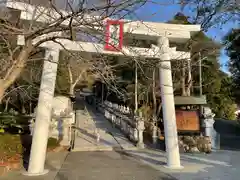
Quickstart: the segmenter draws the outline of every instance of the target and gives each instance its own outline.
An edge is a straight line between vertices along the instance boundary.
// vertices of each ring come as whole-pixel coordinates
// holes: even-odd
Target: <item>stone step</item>
[[[133,147],[123,146],[125,147],[115,146],[116,147],[112,146],[91,146],[87,147],[77,147],[71,150],[71,151],[75,152],[82,151],[128,151],[126,150],[131,151],[138,150],[138,148],[137,147]]]
[[[98,131],[94,129],[84,129],[84,132],[89,134],[96,135],[97,133],[97,132],[101,135],[109,134],[108,131],[106,131],[102,130]],[[78,134],[83,132],[80,131],[76,131],[79,132]]]
[[[80,111],[78,111],[78,115],[76,117],[77,125],[79,129],[79,131],[77,131],[77,136],[75,137],[74,148],[73,146],[73,151],[108,151],[125,149],[128,150],[133,150],[137,149],[119,130],[115,129],[112,125],[103,115],[98,113],[91,107],[87,105],[86,106],[88,113],[84,113]],[[97,136],[96,132],[100,133],[100,139],[98,143],[97,141]]]

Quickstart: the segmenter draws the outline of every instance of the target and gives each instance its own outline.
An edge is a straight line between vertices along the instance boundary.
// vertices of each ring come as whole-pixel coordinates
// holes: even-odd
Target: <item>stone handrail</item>
[[[146,127],[151,128],[149,129],[148,129],[150,134],[151,134],[153,139],[153,143],[156,143],[158,127],[153,123],[146,124],[144,120],[141,116],[135,116],[130,109],[130,108],[107,101],[102,102],[95,99],[96,104],[96,108],[112,123],[112,125],[120,129],[132,142],[136,143],[140,147],[144,147],[143,140],[143,134],[142,134]],[[209,143],[210,142],[212,142],[212,147],[215,148],[217,143],[215,141],[214,135],[213,122],[210,120],[213,119],[213,115],[209,109],[205,107],[204,120],[205,126],[205,137],[199,138],[201,137],[190,137],[188,138],[194,139],[196,138],[201,140],[196,141],[197,145],[193,147],[188,146],[183,140],[179,140],[180,146],[182,148],[187,152],[194,152],[198,151],[209,152],[211,151],[211,147]],[[203,144],[205,148],[200,148]],[[188,136],[184,137],[185,139],[189,137]],[[211,125],[207,125],[211,122]]]
[[[125,107],[125,106],[112,103],[108,101],[104,101],[103,103],[98,103],[96,104],[97,108],[105,117],[108,120],[112,123],[113,127],[117,127],[119,129],[128,137],[130,141],[136,143],[139,148],[144,148],[143,139],[144,123],[143,118],[138,116],[134,116],[132,112],[129,107]]]

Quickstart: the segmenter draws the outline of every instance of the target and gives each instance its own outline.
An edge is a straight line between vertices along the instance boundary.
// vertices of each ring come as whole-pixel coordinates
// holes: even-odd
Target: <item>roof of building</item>
[[[207,104],[206,97],[205,95],[201,96],[176,96],[174,97],[175,103],[175,105],[203,105]]]

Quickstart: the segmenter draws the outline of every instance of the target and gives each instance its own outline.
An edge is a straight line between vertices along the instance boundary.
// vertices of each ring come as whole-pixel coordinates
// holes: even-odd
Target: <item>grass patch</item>
[[[7,134],[0,134],[0,162],[5,162],[14,160],[19,161],[23,160],[22,159],[22,156],[24,152],[25,151],[30,152],[30,150],[31,146],[25,147],[23,147],[21,139],[21,135],[15,134],[11,134],[5,133]],[[57,139],[53,138],[49,138],[48,140],[48,144],[47,145],[48,149],[53,149],[59,146],[59,142]],[[31,141],[31,138],[27,138],[25,135],[25,141]],[[31,144],[31,142],[26,143],[29,144]],[[29,135],[28,137],[30,137]],[[23,136],[22,137],[23,139]],[[29,149],[26,149],[27,148]]]
[[[5,134],[1,134],[0,137],[0,161],[8,161],[12,159],[21,159],[21,156],[23,152],[23,149],[21,141],[20,135]]]

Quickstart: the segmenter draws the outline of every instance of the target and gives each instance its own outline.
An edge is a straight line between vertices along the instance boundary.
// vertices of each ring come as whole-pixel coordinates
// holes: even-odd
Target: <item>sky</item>
[[[147,3],[142,7],[136,11],[136,15],[138,19],[145,21],[161,22],[165,22],[172,19],[174,15],[178,12],[182,12],[181,11],[180,5],[176,4],[169,1],[155,0],[159,3],[153,3],[151,2]],[[236,24],[232,23],[226,23],[223,28],[212,28],[208,30],[207,35],[208,36],[215,40],[219,42],[221,42],[222,39],[232,27],[236,27]],[[228,61],[228,56],[225,54],[224,49],[221,49],[221,54],[219,58],[221,65],[222,70],[228,73],[228,70],[226,64]],[[187,14],[187,15],[191,13],[190,10],[186,9],[183,14]],[[166,4],[168,2],[170,2],[171,3]]]

